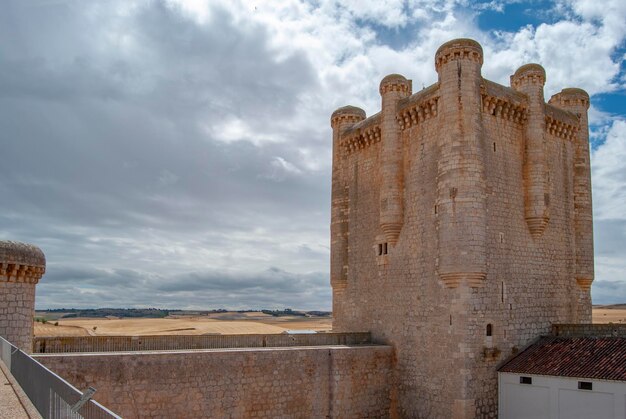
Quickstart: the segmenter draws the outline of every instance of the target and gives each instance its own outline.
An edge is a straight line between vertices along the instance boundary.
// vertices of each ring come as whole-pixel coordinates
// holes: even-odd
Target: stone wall
[[[28,353],[32,352],[33,321],[34,315],[35,291],[35,284],[27,282],[7,282],[0,280],[0,336],[4,337],[16,346]]]
[[[562,337],[622,337],[626,338],[626,324],[614,324],[610,323],[608,324],[556,324],[552,326],[552,335]]]
[[[37,355],[36,359],[80,389],[90,386],[97,388],[94,399],[126,418],[223,417],[256,417],[260,418],[303,417],[380,418],[389,417],[391,404],[392,348],[387,346],[328,346],[295,348],[210,350],[190,351],[83,354]]]
[[[53,337],[35,337],[33,343],[33,353],[39,353],[105,352],[120,351],[186,350],[199,349],[244,348],[263,347],[315,346],[330,345],[355,345],[371,343],[371,334],[367,332],[351,333],[280,334],[250,334],[228,335],[177,335],[129,336],[75,336]]]

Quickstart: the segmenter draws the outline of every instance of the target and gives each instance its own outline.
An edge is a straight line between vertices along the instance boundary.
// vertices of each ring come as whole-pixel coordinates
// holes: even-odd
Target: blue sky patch
[[[594,106],[600,110],[616,116],[620,116],[626,118],[626,90],[620,90],[615,92],[592,95],[591,100]]]
[[[544,1],[539,1],[535,2],[528,2],[505,5],[502,12],[494,10],[484,10],[477,16],[477,21],[479,28],[486,31],[499,30],[510,32],[514,32],[528,25],[537,26],[542,23],[550,20],[550,14],[549,12],[552,7],[552,2]]]

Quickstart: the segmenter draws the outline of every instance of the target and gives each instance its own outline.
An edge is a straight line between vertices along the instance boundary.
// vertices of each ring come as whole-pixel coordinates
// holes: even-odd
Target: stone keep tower
[[[45,271],[45,256],[39,248],[31,245],[8,241],[0,241],[0,335],[27,353],[32,352],[33,325],[34,317],[35,287]]]
[[[414,94],[409,80],[396,74],[385,77],[380,84],[382,111],[367,118],[362,110],[351,106],[340,108],[332,114],[333,144],[331,246],[331,278],[335,331],[371,331],[375,340],[393,345],[396,350],[396,384],[393,396],[394,413],[402,417],[433,418],[495,417],[497,410],[497,364],[539,335],[548,333],[552,323],[582,323],[591,321],[590,285],[593,279],[593,248],[587,112],[590,97],[580,89],[565,89],[544,103],[545,70],[537,64],[522,65],[511,78],[511,88],[482,78],[483,51],[474,40],[460,39],[441,45],[434,58],[439,82]]]

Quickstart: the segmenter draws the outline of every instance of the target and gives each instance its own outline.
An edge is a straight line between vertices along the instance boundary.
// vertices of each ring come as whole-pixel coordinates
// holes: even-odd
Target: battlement
[[[522,65],[510,78],[511,82],[511,86],[517,90],[521,89],[523,85],[527,84],[536,85],[543,87],[546,81],[546,76],[545,69],[541,65],[533,63]]]
[[[477,42],[471,39],[462,38],[460,39],[455,39],[445,43],[441,46],[440,46],[435,55],[435,67],[438,73],[443,66],[450,62],[455,62],[459,60],[470,60],[482,66],[483,62],[483,51],[481,45]]]

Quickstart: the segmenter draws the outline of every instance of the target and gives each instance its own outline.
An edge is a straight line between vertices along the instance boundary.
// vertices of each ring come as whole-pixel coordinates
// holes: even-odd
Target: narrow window
[[[436,204],[434,207],[434,212],[436,216],[438,213],[438,207]]]
[[[492,337],[492,324],[487,324],[486,329],[486,336],[490,337],[491,335]]]
[[[501,301],[503,304],[504,298],[504,283],[502,280],[501,285]]]
[[[526,384],[531,385],[532,383],[532,377],[520,376],[520,384]]]
[[[583,390],[592,390],[592,382],[579,381],[578,384],[578,389]]]
[[[382,243],[379,243],[378,246],[378,255],[381,256],[383,252],[383,247]]]
[[[385,243],[383,245],[383,254],[386,254],[384,255],[388,254],[388,245],[389,244]]]
[[[496,142],[493,142],[493,151],[495,154],[496,150]]]
[[[449,320],[449,324],[452,325],[452,315],[450,315]]]

